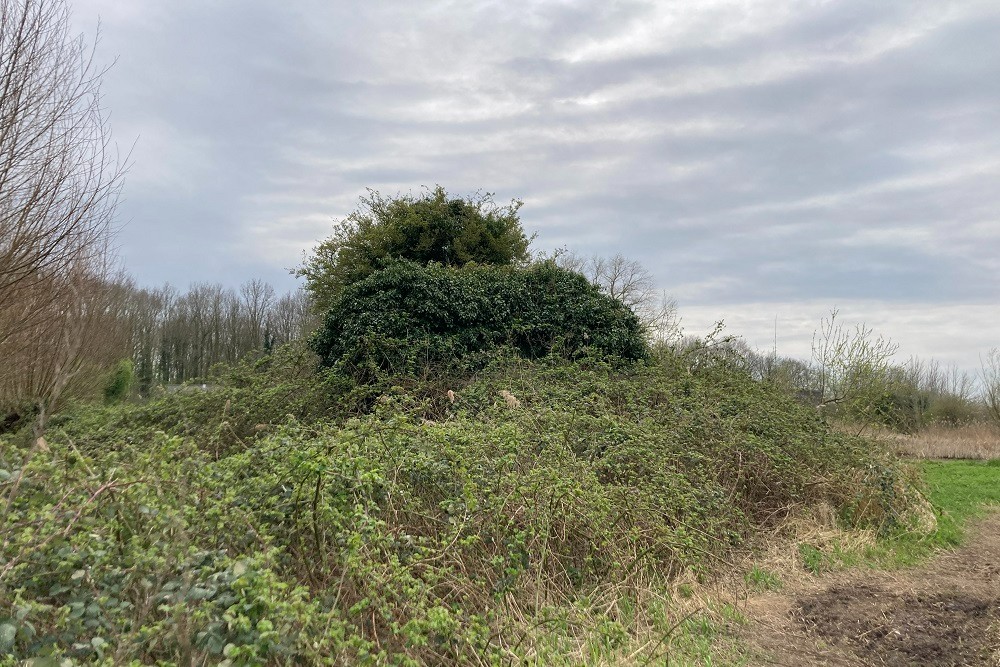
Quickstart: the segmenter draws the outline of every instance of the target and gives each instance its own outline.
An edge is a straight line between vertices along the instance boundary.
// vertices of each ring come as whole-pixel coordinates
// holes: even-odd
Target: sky
[[[624,255],[645,265],[678,303],[686,334],[704,334],[719,320],[754,346],[808,359],[812,334],[833,308],[846,326],[862,322],[899,344],[899,359],[915,355],[975,371],[984,352],[1000,342],[1000,6],[996,1],[886,0],[668,0],[653,2],[562,0],[340,2],[336,0],[72,0],[74,29],[92,37],[100,22],[99,61],[114,64],[104,78],[104,100],[116,141],[132,155],[119,212],[121,255],[140,284],[238,283],[260,276],[284,291],[297,285],[289,272],[370,187],[390,196],[440,184],[455,196],[488,191],[500,202],[522,199],[521,219],[537,250],[567,249],[583,255]]]

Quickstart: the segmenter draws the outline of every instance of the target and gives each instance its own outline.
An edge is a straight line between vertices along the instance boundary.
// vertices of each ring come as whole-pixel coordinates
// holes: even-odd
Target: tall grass
[[[970,459],[987,460],[1000,458],[1000,426],[980,423],[960,426],[946,426],[934,425],[926,427],[911,435],[896,434],[889,436],[894,445],[902,456],[923,459]]]

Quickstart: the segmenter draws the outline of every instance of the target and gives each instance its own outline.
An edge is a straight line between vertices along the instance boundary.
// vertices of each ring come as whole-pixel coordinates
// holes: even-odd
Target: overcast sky
[[[76,29],[91,36],[101,19],[100,59],[117,61],[105,79],[105,98],[115,137],[125,147],[136,141],[121,208],[121,249],[130,272],[143,284],[209,281],[234,285],[261,276],[282,290],[295,286],[287,271],[352,208],[368,186],[388,195],[440,184],[455,195],[491,190],[500,201],[522,199],[522,222],[540,250],[565,247],[583,254],[621,254],[642,261],[678,301],[687,333],[705,333],[717,319],[758,347],[770,349],[776,329],[778,353],[808,357],[810,336],[825,313],[838,306],[844,322],[864,321],[901,345],[901,357],[919,354],[975,369],[979,353],[1000,343],[1000,10],[997,0],[953,2],[911,0],[610,2],[606,0],[398,2],[231,0],[74,0]]]

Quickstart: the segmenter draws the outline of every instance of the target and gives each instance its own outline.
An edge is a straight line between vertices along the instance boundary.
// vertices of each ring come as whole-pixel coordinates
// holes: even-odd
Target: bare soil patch
[[[747,640],[760,649],[757,665],[909,666],[1000,666],[1000,512],[969,528],[969,541],[959,549],[943,554],[921,567],[896,572],[859,571],[839,572],[796,584],[791,589],[749,600],[748,611],[751,621]]]

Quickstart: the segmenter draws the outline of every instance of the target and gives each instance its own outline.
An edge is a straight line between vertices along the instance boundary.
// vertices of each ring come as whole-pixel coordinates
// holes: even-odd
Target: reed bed
[[[930,426],[913,435],[894,434],[891,438],[898,451],[906,457],[933,459],[970,459],[983,460],[1000,459],[1000,428],[991,424],[974,424],[956,427]]]

